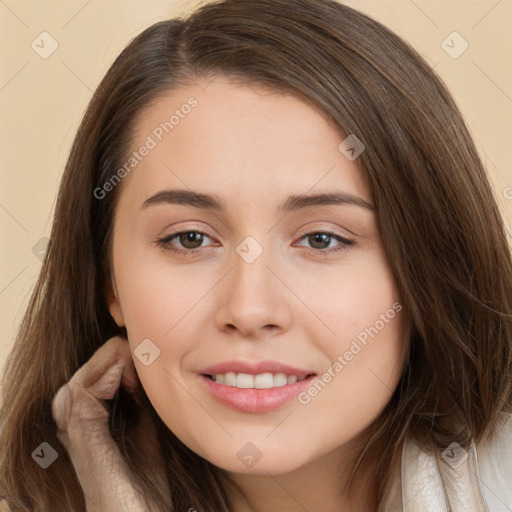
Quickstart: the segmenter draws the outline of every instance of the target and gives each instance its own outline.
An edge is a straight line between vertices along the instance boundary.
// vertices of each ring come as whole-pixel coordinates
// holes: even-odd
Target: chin
[[[248,442],[239,447],[228,447],[220,453],[203,452],[198,454],[214,465],[230,473],[251,474],[255,475],[284,474],[297,470],[308,462],[307,458],[297,457],[296,451],[288,447],[282,447],[278,450],[264,447],[260,449],[253,443]]]

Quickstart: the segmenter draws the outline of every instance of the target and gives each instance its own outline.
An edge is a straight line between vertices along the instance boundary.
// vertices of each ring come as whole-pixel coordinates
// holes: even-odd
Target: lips
[[[237,360],[226,362],[211,366],[200,371],[199,377],[202,384],[211,396],[223,405],[240,412],[257,413],[269,412],[277,409],[288,403],[311,384],[316,375],[314,371],[296,367],[274,361],[248,362]],[[238,387],[231,382],[226,383],[226,377],[232,378],[236,375],[238,384],[241,375],[244,382],[254,377],[255,384],[260,377],[269,375],[280,376],[280,383],[272,387],[255,385],[254,387],[246,386]]]
[[[219,374],[236,373],[234,374],[242,373],[252,375],[256,375],[268,373],[276,374],[283,373],[288,376],[295,375],[298,380],[309,376],[316,373],[313,370],[295,367],[287,364],[275,361],[267,360],[256,362],[250,362],[239,360],[231,360],[214,365],[199,371],[201,375],[211,376]]]

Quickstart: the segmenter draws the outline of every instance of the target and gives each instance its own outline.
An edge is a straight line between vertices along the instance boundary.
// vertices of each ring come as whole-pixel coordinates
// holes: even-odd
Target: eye
[[[194,253],[200,250],[204,237],[211,238],[207,233],[196,230],[190,230],[186,231],[177,232],[158,240],[156,242],[166,250],[180,254],[185,254]],[[171,245],[172,240],[177,238],[178,242],[185,248],[182,249]]]
[[[189,230],[173,233],[163,238],[156,240],[157,243],[167,251],[184,255],[197,253],[203,248],[202,244],[205,238],[213,238],[208,233],[196,230]],[[302,236],[300,240],[307,239],[313,246],[309,252],[315,255],[327,255],[342,251],[347,251],[355,242],[339,235],[333,232],[325,231],[313,231]],[[174,238],[181,244],[182,248],[171,245]],[[339,244],[331,247],[333,241]]]
[[[324,231],[316,231],[305,234],[300,240],[306,239],[314,247],[308,252],[315,254],[327,255],[338,252],[350,250],[350,246],[355,245],[355,242],[332,232]],[[339,243],[333,247],[330,247],[333,241]]]

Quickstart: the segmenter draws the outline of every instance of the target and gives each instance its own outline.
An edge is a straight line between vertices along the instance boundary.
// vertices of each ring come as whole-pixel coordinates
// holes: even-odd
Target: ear
[[[116,323],[119,327],[124,327],[124,321],[115,285],[110,277],[107,277],[105,284],[105,292],[106,302],[110,313],[112,317]]]

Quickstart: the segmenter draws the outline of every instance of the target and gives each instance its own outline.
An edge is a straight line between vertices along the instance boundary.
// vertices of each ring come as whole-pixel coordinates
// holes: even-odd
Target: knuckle
[[[51,404],[52,414],[55,421],[56,421],[59,428],[65,427],[70,415],[70,394],[69,385],[65,383],[57,392],[53,399]]]

